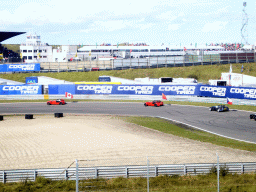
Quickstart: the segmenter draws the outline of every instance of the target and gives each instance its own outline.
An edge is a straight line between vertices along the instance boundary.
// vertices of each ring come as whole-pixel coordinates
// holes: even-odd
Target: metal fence
[[[164,165],[152,165],[148,166],[146,165],[138,166],[140,165],[132,166],[110,166],[88,167],[79,167],[78,170],[79,180],[87,179],[106,178],[111,179],[109,178],[122,177],[128,178],[135,177],[147,177],[148,173],[147,171],[149,170],[149,176],[154,177],[162,175],[194,175],[205,174],[209,173],[212,167],[217,166],[217,163],[205,163],[201,164],[186,164]],[[36,178],[40,176],[54,180],[76,180],[76,167],[70,167],[68,168],[37,169],[19,170],[12,170],[0,171],[0,182],[3,183],[19,182],[24,180],[31,181],[35,181]],[[229,173],[236,173],[240,174],[247,173],[251,173],[256,171],[256,162],[243,162],[245,163],[237,162],[230,162],[228,163],[220,163],[219,166],[225,166],[229,169]],[[80,160],[78,163],[82,161]]]
[[[175,67],[193,66],[202,65],[209,65],[222,64],[237,63],[256,62],[255,57],[249,55],[238,57],[239,56],[230,55],[222,56],[222,57],[214,55],[207,55],[203,57],[195,55],[186,55],[188,56],[158,57],[136,58],[121,59],[103,60],[88,60],[82,61],[64,62],[49,62],[41,63],[41,72],[67,72],[80,71],[103,70],[112,70],[135,69],[152,68]]]

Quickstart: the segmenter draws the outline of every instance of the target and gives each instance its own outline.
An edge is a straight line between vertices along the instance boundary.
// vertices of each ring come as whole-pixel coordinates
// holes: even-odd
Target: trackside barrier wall
[[[256,88],[250,87],[237,87],[221,86],[199,85],[131,85],[125,84],[125,85],[95,84],[78,84],[74,85],[49,85],[49,95],[65,94],[66,91],[70,93],[79,95],[83,94],[88,95],[94,94],[107,95],[111,94],[116,95],[162,95],[163,92],[167,96],[169,95],[176,96],[174,95],[181,96],[179,95],[192,96],[215,97],[226,98],[226,97],[240,99],[251,99],[256,100]]]
[[[33,72],[38,71],[39,73],[40,69],[40,63],[30,63],[28,64],[4,64],[0,65],[0,72]]]
[[[183,95],[186,96],[192,96],[215,97],[226,98],[226,97],[238,99],[251,99],[256,100],[256,88],[250,87],[230,87],[203,85],[130,85],[124,84],[126,85],[96,84],[61,84],[57,85],[49,85],[49,95],[63,95],[67,92],[78,95],[91,95],[95,94],[102,95],[158,95],[166,94],[164,95],[179,96]],[[43,94],[43,85],[31,85],[25,84],[23,85],[0,85],[0,95],[36,95]]]
[[[38,95],[43,93],[43,86],[41,85],[29,85],[23,84],[25,85],[0,85],[0,95]]]

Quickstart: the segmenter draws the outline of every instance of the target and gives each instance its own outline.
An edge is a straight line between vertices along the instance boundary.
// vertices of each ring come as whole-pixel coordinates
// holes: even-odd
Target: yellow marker
[[[49,99],[49,95],[44,95],[44,99]]]

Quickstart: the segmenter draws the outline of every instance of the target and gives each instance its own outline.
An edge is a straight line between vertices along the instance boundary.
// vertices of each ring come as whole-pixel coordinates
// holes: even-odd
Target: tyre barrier
[[[0,121],[3,121],[3,116],[0,116]]]
[[[25,119],[33,119],[33,114],[25,114]]]
[[[55,117],[58,118],[63,117],[63,113],[54,113]]]

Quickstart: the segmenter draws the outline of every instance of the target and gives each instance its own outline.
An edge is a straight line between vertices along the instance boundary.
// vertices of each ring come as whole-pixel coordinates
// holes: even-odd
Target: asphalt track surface
[[[4,103],[0,104],[0,112],[2,115],[7,114],[47,114],[62,113],[67,116],[69,114],[98,114],[121,115],[144,116],[161,117],[191,126],[223,136],[244,141],[256,143],[256,121],[250,119],[249,117],[252,112],[233,110],[228,111],[230,112],[223,112],[209,111],[208,107],[187,106],[175,105],[167,105],[160,107],[146,107],[141,103],[120,103],[116,102],[112,103],[108,102],[72,102],[61,106],[55,105],[46,106],[46,103]]]

